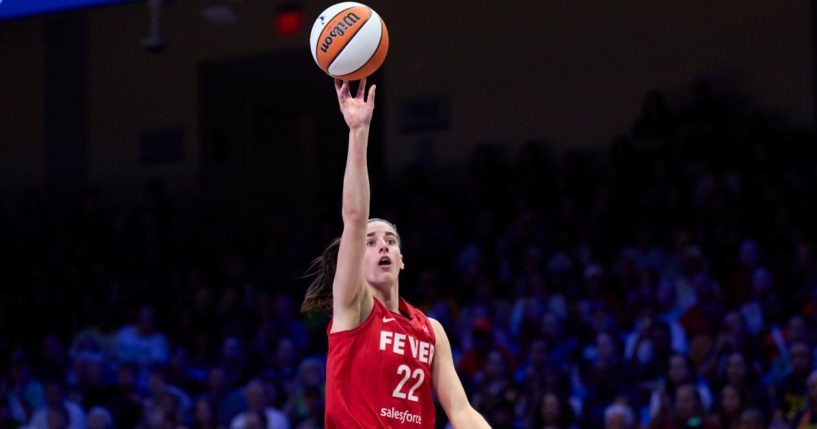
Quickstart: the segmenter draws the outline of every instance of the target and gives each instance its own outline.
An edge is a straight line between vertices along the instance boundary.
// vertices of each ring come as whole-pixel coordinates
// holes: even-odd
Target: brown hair
[[[321,256],[313,260],[307,272],[306,277],[314,277],[311,282],[306,292],[300,311],[304,314],[320,313],[325,311],[331,314],[333,302],[332,287],[337,267],[337,258],[341,240],[340,238],[336,238],[326,247]],[[400,237],[396,227],[393,223],[379,218],[368,219],[368,223],[376,222],[382,222],[387,224],[393,228],[399,245],[400,241]]]
[[[313,260],[307,273],[307,276],[314,276],[308,288],[303,302],[301,306],[301,313],[308,314],[317,313],[325,311],[332,313],[332,285],[336,269],[338,253],[341,239],[337,237],[329,244],[320,257]]]

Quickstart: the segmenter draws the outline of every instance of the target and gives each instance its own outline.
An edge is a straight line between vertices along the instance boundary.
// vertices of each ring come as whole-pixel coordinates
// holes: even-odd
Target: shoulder
[[[444,328],[441,323],[437,320],[428,316],[427,319],[432,328],[435,335],[435,342],[439,342],[441,340],[448,342],[448,338]]]
[[[429,322],[432,326],[435,332],[439,332],[444,333],[444,329],[441,323],[437,320],[431,317],[427,317],[427,318]]]

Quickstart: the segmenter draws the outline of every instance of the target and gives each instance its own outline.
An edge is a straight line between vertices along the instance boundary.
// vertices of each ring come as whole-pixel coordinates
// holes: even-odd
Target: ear
[[[403,270],[405,268],[404,259],[403,255],[401,253],[400,258],[401,265],[400,263],[400,269]]]

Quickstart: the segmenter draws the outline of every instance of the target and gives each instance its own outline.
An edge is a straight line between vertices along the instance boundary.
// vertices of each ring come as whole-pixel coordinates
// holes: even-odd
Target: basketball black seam
[[[334,58],[327,66],[327,74],[331,66],[337,59],[346,48],[353,42],[354,38],[358,35],[365,25],[371,18],[374,14],[374,11],[372,10],[369,16],[363,23],[360,28],[349,40],[343,48],[341,48]],[[368,59],[364,64],[368,63]],[[381,34],[381,41],[382,39],[382,32]],[[382,18],[381,20],[381,26],[382,24]],[[378,45],[379,48],[380,41]]]
[[[355,71],[359,70],[367,66],[374,56],[377,55],[377,51],[380,49],[380,45],[383,44],[383,35],[386,24],[383,24],[383,19],[380,19],[380,37],[377,41],[377,47],[372,51],[372,55]],[[347,45],[348,47],[350,42],[352,44],[352,40],[348,40],[350,41],[343,47],[345,50]],[[348,76],[355,72],[353,71],[342,76]],[[340,52],[338,52],[338,55],[334,55],[336,60],[340,55]],[[329,64],[330,68],[335,61],[334,61]],[[359,31],[354,35],[356,36],[361,32]],[[325,69],[329,70],[329,66]],[[366,22],[370,21],[367,18]],[[371,18],[371,15],[368,17]],[[380,18],[380,15],[377,16]],[[341,52],[343,52],[342,48]],[[354,39],[354,37],[351,38]]]

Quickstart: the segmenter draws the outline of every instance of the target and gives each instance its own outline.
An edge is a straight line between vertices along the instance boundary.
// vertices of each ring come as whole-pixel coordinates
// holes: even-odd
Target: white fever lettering
[[[404,350],[406,335],[401,333],[396,333],[394,336],[394,345],[393,352],[404,356]]]
[[[431,363],[433,359],[434,349],[434,345],[424,341],[419,340],[410,335],[388,331],[381,331],[379,347],[381,351],[390,350],[396,354],[405,355],[406,350],[406,340],[408,340],[409,348],[412,357],[423,363]]]

